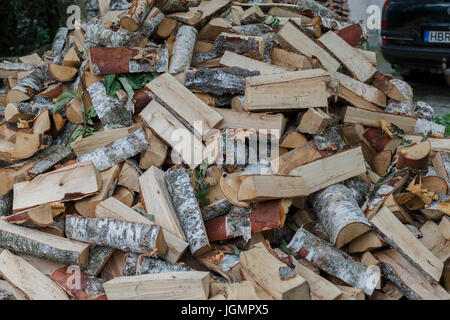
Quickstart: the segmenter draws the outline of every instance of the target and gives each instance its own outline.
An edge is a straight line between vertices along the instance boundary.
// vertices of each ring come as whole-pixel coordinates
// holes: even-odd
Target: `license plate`
[[[450,43],[450,31],[425,31],[425,42],[430,43]]]

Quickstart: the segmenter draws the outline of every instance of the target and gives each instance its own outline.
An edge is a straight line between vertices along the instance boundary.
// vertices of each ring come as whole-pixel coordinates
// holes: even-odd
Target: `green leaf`
[[[126,77],[119,77],[119,80],[122,84],[124,88],[128,95],[129,99],[132,99],[134,96],[134,91],[127,79]]]
[[[63,92],[56,100],[53,110],[53,113],[55,113],[58,111],[66,104],[75,97],[77,96],[72,93],[73,92]]]
[[[281,241],[280,248],[286,253],[290,255],[292,255],[292,254],[291,250],[287,247],[287,241],[286,243],[285,239],[282,239]]]
[[[434,118],[434,122],[438,124],[444,125],[446,129],[445,130],[446,135],[450,135],[450,113],[443,116],[437,116]]]
[[[413,142],[412,140],[408,139],[403,139],[402,143],[405,147],[409,147]]]
[[[122,87],[121,86],[120,82],[116,80],[116,75],[114,74],[109,74],[104,76],[105,87],[107,95],[113,97],[116,95],[116,91],[120,89]]]
[[[240,256],[240,250],[236,247],[238,246],[234,245],[234,253],[236,256]]]

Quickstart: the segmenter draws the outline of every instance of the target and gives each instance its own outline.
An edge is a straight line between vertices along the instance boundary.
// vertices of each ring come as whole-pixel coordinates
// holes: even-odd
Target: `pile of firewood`
[[[366,36],[360,24],[351,24],[313,0],[299,0],[294,3],[249,3],[226,0],[134,0],[131,5],[126,1],[99,1],[100,16],[83,22],[73,31],[61,27],[54,40],[52,49],[41,56],[34,54],[12,62],[0,62],[0,75],[8,85],[0,97],[0,299],[279,299],[348,300],[449,299],[450,279],[450,202],[448,197],[450,140],[444,126],[434,123],[434,109],[424,102],[414,102],[412,89],[407,83],[376,71],[376,53],[358,49]]]

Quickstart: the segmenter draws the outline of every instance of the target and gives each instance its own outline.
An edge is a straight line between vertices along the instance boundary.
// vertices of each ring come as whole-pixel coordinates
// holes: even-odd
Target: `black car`
[[[382,53],[385,59],[394,66],[394,68],[404,75],[408,75],[413,70],[429,71],[435,73],[443,73],[446,77],[448,83],[450,86],[450,0],[389,0],[385,2],[383,9],[381,37],[382,35]]]

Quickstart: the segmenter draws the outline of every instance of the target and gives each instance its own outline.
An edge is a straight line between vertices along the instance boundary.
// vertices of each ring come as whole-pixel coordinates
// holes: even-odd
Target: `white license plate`
[[[425,39],[424,41],[428,43],[450,43],[450,31],[425,31]]]

